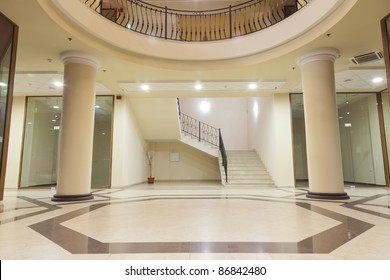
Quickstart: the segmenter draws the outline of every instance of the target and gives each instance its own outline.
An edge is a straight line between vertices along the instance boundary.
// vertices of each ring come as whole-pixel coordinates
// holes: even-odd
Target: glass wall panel
[[[61,117],[62,97],[28,97],[27,100],[23,152],[20,187],[48,186],[52,186],[56,185],[57,177],[57,163],[58,141]],[[113,96],[99,96],[96,98],[95,115],[95,122],[93,159],[92,186],[96,187],[104,186],[108,187],[110,184],[112,123],[113,103]]]
[[[379,118],[378,114],[377,97],[376,93],[337,94],[337,100],[342,157],[343,167],[344,181],[348,183],[375,185],[386,185],[381,139]],[[308,180],[305,135],[303,109],[303,99],[302,94],[292,94],[291,98],[294,146],[294,167],[296,180]],[[385,115],[389,126],[390,117]]]
[[[10,88],[11,88],[9,84],[13,80],[11,75],[11,69],[14,65],[15,61],[12,61],[12,53],[15,52],[14,39],[16,26],[4,16],[0,12],[0,165],[2,169],[1,175],[5,175],[5,166],[2,165],[4,148],[5,149],[8,147],[4,147],[6,134],[7,119],[6,121],[7,113],[7,105],[10,100],[11,92],[9,92]],[[1,178],[2,184],[3,184],[5,178]],[[1,198],[3,192],[1,191]],[[1,189],[4,187],[1,185]]]
[[[95,118],[94,137],[93,156],[92,177],[92,187],[110,186],[111,176],[111,145],[112,135],[113,101],[113,96],[98,96],[96,100]]]
[[[20,186],[25,187],[42,186],[55,185],[57,178],[57,153],[58,139],[61,117],[62,97],[29,97],[27,100],[23,154]]]
[[[380,130],[377,101],[376,94],[337,94],[340,136],[343,164],[344,181],[365,184],[382,185],[386,185],[385,178]]]
[[[18,27],[0,12],[0,200],[3,200],[7,158],[10,126],[11,106],[13,91],[13,85],[16,60],[16,51],[18,32]]]
[[[4,53],[0,53],[0,111],[0,166],[2,158],[3,151],[3,141],[5,134],[6,114],[7,110],[8,92],[8,87],[10,71],[12,45],[10,43],[3,49]]]
[[[383,113],[384,119],[384,123],[386,139],[387,149],[389,162],[390,160],[390,102],[388,92],[387,90],[381,93],[382,101]],[[390,163],[389,165],[389,173],[390,171]]]
[[[294,145],[293,149],[294,161],[294,168],[295,178],[297,182],[304,181],[308,181],[307,160],[306,149],[305,126],[304,115],[303,98],[302,94],[292,94],[291,97],[292,114],[293,140]]]

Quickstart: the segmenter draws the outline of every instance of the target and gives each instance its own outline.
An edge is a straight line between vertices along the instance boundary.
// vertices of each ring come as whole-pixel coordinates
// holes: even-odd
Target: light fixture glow
[[[255,83],[250,83],[248,86],[249,89],[253,90],[257,88],[257,84]]]
[[[8,85],[6,83],[2,82],[0,82],[0,86],[6,87]]]
[[[204,101],[200,103],[200,110],[204,113],[208,113],[210,111],[211,105],[209,102],[205,101]]]
[[[195,85],[195,89],[197,90],[201,90],[203,88],[202,84],[199,83]]]
[[[63,87],[63,83],[59,81],[55,81],[53,84],[57,87]]]
[[[60,126],[54,126],[53,129],[56,130],[60,130]]]
[[[351,127],[353,125],[350,123],[345,123],[345,127]]]
[[[55,118],[54,120],[53,118],[52,122],[56,122]]]
[[[378,84],[384,81],[385,80],[381,77],[374,77],[376,78],[372,79],[372,82],[376,84]]]
[[[255,104],[254,102],[253,111],[255,118],[257,118],[259,113],[259,109],[257,101]]]
[[[52,106],[52,108],[57,109],[61,108],[57,105],[53,105],[55,106]]]
[[[102,108],[98,105],[93,106],[97,109]]]
[[[147,91],[150,89],[150,86],[147,84],[142,84],[140,88],[142,89],[140,90]]]

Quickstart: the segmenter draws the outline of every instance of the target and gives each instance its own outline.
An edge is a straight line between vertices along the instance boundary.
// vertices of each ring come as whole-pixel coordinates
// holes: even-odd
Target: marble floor
[[[54,190],[6,190],[4,199],[0,204],[0,260],[85,259],[92,260],[103,259],[124,260],[129,259],[172,260],[210,259],[225,260],[288,259],[354,260],[359,259],[390,260],[390,189],[370,187],[363,188],[345,187],[351,199],[346,201],[333,201],[313,200],[306,198],[307,188],[280,188],[268,187],[250,188],[224,187],[217,182],[158,182],[153,185],[142,184],[129,187],[98,190],[93,191],[94,199],[89,201],[60,203],[51,201]]]

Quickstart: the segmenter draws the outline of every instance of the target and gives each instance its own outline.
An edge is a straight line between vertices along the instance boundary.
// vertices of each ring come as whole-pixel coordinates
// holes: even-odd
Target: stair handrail
[[[188,115],[181,112],[180,107],[179,99],[177,99],[178,109],[181,129],[184,133],[193,137],[197,138],[199,142],[203,141],[212,145],[218,147],[221,155],[222,161],[221,163],[224,168],[225,174],[225,181],[228,182],[227,167],[227,155],[222,136],[221,130],[220,128],[216,128],[210,125],[200,121]]]
[[[251,0],[241,3],[218,9],[210,10],[184,10],[172,9],[166,6],[159,6],[139,0],[82,0],[85,4],[98,13],[117,24],[132,31],[146,35],[164,39],[191,42],[214,41],[228,39],[253,33],[262,30],[279,22],[296,12],[308,4],[312,0]]]
[[[180,112],[179,114],[180,118],[181,130],[188,135],[197,138],[200,143],[202,141],[214,146],[219,147],[219,129],[198,120],[184,113]]]
[[[219,131],[219,150],[221,155],[222,161],[222,166],[224,167],[225,175],[225,180],[226,184],[228,182],[227,165],[227,155],[223,140],[220,128]]]

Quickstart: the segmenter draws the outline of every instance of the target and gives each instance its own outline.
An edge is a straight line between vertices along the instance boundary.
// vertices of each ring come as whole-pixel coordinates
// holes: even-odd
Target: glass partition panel
[[[55,185],[57,178],[57,152],[58,138],[60,126],[62,101],[62,97],[29,97],[27,100],[25,126],[24,142],[23,147],[23,155],[20,187],[46,186]]]
[[[111,151],[112,129],[113,105],[113,96],[99,96],[96,98],[95,115],[94,140],[93,153],[92,180],[92,187],[110,186],[111,176]]]
[[[26,116],[25,125],[20,187],[33,187],[52,186],[56,185],[57,179],[57,161],[58,143],[61,117],[62,97],[28,97],[26,107]],[[95,110],[95,124],[93,150],[92,183],[92,187],[106,187],[110,186],[111,176],[111,150],[112,128],[113,100],[113,96],[97,96]]]
[[[295,178],[297,182],[303,182],[308,181],[307,161],[306,148],[305,128],[304,111],[303,102],[303,98],[302,94],[291,94],[292,118],[293,136],[293,140],[294,148],[293,146],[294,164],[294,168]]]
[[[337,94],[338,113],[339,121],[340,138],[342,154],[343,164],[344,181],[361,184],[380,185],[386,185],[385,179],[380,130],[377,101],[376,94],[362,94]]]
[[[388,91],[386,90],[381,93],[384,121],[385,132],[387,148],[388,158],[390,161],[390,103]],[[390,163],[389,165],[389,173],[390,171]]]
[[[344,179],[346,183],[374,185],[386,185],[379,118],[378,114],[377,97],[377,93],[359,93],[353,94],[349,93],[347,94],[337,94],[338,115]],[[308,179],[304,121],[303,104],[303,98],[302,94],[291,94],[294,154],[294,165],[296,185],[300,185],[298,181],[304,181]],[[389,107],[383,106],[387,140],[390,138],[390,116]],[[385,94],[382,93],[383,102],[388,104],[388,97],[383,97]],[[386,145],[389,147],[389,139]]]
[[[4,53],[0,53],[0,110],[0,166],[2,158],[3,151],[3,142],[5,134],[6,114],[7,110],[8,94],[8,87],[10,71],[12,45],[9,43],[4,49]]]

